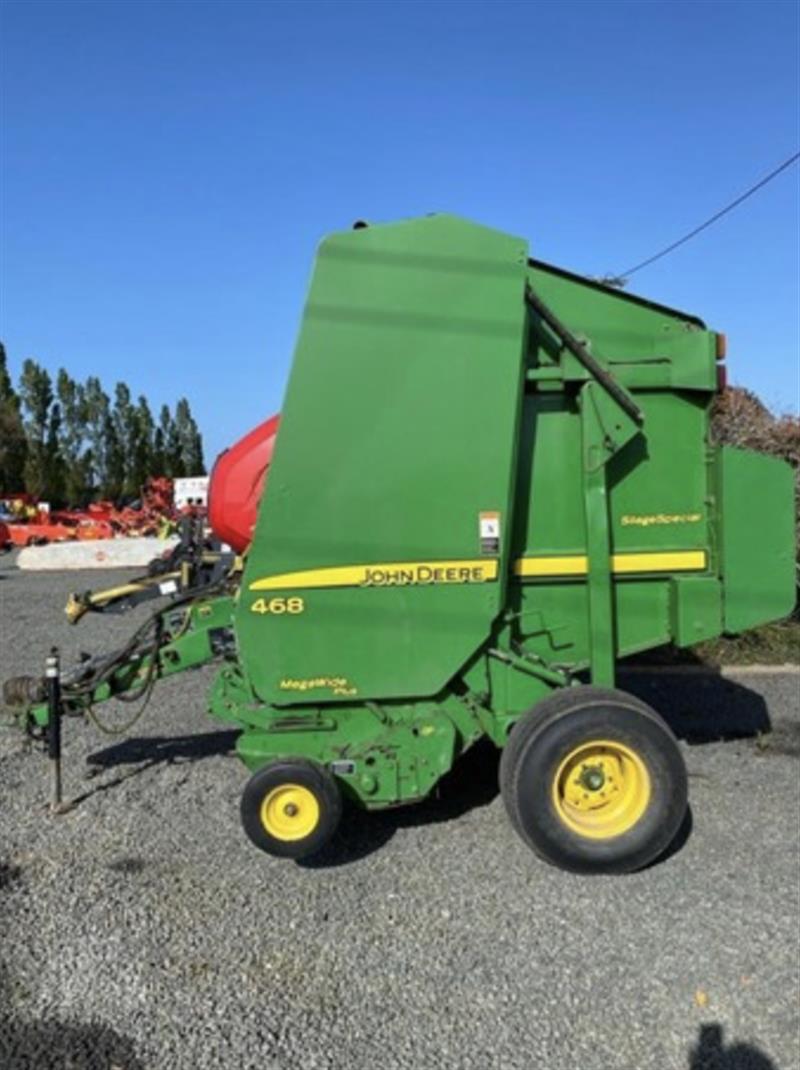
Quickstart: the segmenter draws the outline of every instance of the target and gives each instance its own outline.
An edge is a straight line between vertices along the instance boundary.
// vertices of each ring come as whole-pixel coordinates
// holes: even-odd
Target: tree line
[[[129,387],[121,381],[115,385],[112,399],[104,390],[99,377],[89,376],[84,383],[75,381],[62,367],[54,378],[34,360],[25,360],[15,389],[8,371],[5,348],[0,342],[0,495],[9,496],[23,491],[55,505],[81,505],[98,498],[115,500],[136,498],[148,476],[182,477],[205,474],[201,435],[185,398],[179,399],[173,410],[163,404],[156,420],[144,395],[133,400]]]

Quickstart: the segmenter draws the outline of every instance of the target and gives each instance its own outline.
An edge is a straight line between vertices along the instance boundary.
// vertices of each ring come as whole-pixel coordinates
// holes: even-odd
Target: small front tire
[[[340,821],[342,809],[341,795],[334,777],[319,763],[300,758],[275,760],[256,771],[248,782],[242,795],[240,807],[241,821],[246,834],[255,846],[273,856],[298,859],[307,857],[320,851],[332,838]]]

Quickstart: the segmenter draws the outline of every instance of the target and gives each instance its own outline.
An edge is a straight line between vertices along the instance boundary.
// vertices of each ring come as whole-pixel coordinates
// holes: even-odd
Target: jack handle
[[[46,669],[45,673],[48,711],[47,742],[51,776],[51,791],[50,810],[54,815],[65,812],[62,793],[62,770],[61,766],[62,750],[61,724],[62,710],[60,659],[58,648],[53,647],[46,661]]]

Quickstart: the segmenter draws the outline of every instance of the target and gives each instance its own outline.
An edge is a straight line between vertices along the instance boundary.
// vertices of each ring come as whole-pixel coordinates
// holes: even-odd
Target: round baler
[[[376,810],[424,799],[465,751],[484,736],[501,748],[500,785],[512,828],[548,862],[579,872],[625,872],[647,865],[670,845],[687,811],[687,780],[680,749],[663,718],[641,700],[614,688],[617,659],[670,642],[683,647],[789,614],[794,600],[793,490],[789,466],[769,457],[713,445],[708,414],[720,380],[723,339],[696,318],[530,258],[525,241],[445,214],[388,225],[360,227],[325,238],[318,254],[282,411],[218,459],[210,487],[210,521],[232,552],[226,556],[188,538],[168,568],[140,583],[140,597],[167,597],[124,650],[64,673],[55,697],[34,680],[10,688],[30,727],[53,741],[53,721],[111,697],[147,694],[159,678],[214,659],[221,663],[210,692],[210,713],[240,728],[236,749],[252,775],[242,794],[241,819],[250,841],[272,855],[303,858],[329,843],[347,803]],[[72,618],[118,601],[95,595],[73,605]]]

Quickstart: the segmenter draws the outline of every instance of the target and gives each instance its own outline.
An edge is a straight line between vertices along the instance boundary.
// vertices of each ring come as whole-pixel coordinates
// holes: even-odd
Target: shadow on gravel
[[[668,723],[677,737],[692,745],[765,736],[773,730],[766,704],[761,695],[738,682],[713,672],[701,673],[662,672],[649,674],[645,672],[626,672],[623,667],[618,674],[618,687],[638,696],[651,705]]]
[[[792,725],[784,726],[770,737],[772,725],[763,697],[734,680],[712,673],[703,674],[630,672],[620,669],[619,687],[643,698],[663,716],[678,737],[692,745],[757,737],[762,753],[800,753],[800,732],[790,738]],[[491,803],[498,794],[497,772],[500,753],[485,739],[461,758],[426,801],[392,810],[365,812],[352,806],[340,831],[328,848],[299,864],[310,869],[345,865],[367,856],[387,843],[398,829],[451,821],[471,810]],[[119,777],[92,787],[73,801],[73,805],[109,789],[159,763],[192,762],[233,751],[238,733],[235,729],[172,737],[161,736],[129,738],[90,755],[87,761],[91,774],[117,768]],[[676,854],[687,843],[692,827],[690,812],[674,842],[654,865]]]
[[[95,795],[109,790],[159,764],[190,763],[233,751],[239,733],[235,729],[172,737],[158,736],[127,739],[87,756],[87,777],[96,776],[109,769],[119,769],[121,774],[116,778],[97,785],[70,799],[71,809]]]
[[[80,1023],[50,1018],[37,1022],[25,1023],[18,1020],[0,1020],[0,1064],[4,1070],[101,1070],[145,1070],[144,1063],[137,1057],[132,1040],[101,1023]]]
[[[672,841],[662,853],[644,867],[645,870],[649,870],[662,864],[681,851],[691,837],[693,829],[693,815],[690,803],[689,804],[679,829]]]
[[[9,1010],[12,998],[20,998],[24,996],[4,967],[0,966],[0,1067],[4,1070],[145,1070],[144,1063],[138,1058],[132,1040],[101,1022],[81,1022],[68,1018],[49,1017],[38,1021],[26,1021],[18,1014],[13,1015]]]
[[[48,1017],[44,1019],[27,1021],[18,1013],[11,1013],[12,1002],[30,998],[23,985],[15,981],[6,967],[0,964],[0,1067],[4,1070],[108,1070],[145,1070],[144,1064],[138,1057],[132,1040],[101,1022],[82,1022],[69,1018]],[[22,877],[22,869],[17,866],[0,864],[0,892]]]
[[[764,739],[764,754],[771,751],[771,724],[765,701],[762,696],[737,682],[713,673],[706,674],[625,672],[621,669],[618,687],[640,696],[663,716],[677,736],[692,745],[752,738]],[[499,752],[485,739],[469,751],[442,780],[430,798],[416,805],[385,811],[367,812],[351,807],[338,835],[325,850],[297,864],[310,869],[334,867],[355,862],[385,845],[398,829],[450,821],[475,808],[487,805],[497,796]],[[651,866],[659,865],[683,849],[692,832],[692,816],[690,808],[680,830],[670,846]],[[786,753],[788,745],[775,738],[775,752]]]
[[[779,1070],[771,1058],[754,1046],[746,1043],[735,1043],[727,1048],[723,1042],[723,1027],[716,1023],[700,1025],[697,1046],[690,1051],[688,1070]]]
[[[499,752],[488,740],[482,740],[469,750],[442,779],[429,797],[420,803],[387,810],[367,812],[353,806],[348,809],[339,832],[329,846],[310,858],[298,861],[298,865],[311,869],[335,867],[356,861],[379,849],[390,840],[398,829],[451,821],[474,809],[490,804],[499,793],[498,776]]]
[[[8,887],[13,883],[21,878],[22,874],[22,869],[18,866],[0,862],[0,891]]]
[[[141,763],[150,765],[183,761],[192,762],[232,751],[239,733],[236,729],[179,736],[161,736],[129,738],[89,755],[86,762],[93,773],[118,766]]]
[[[144,871],[147,866],[147,861],[141,858],[133,856],[125,856],[105,864],[106,868],[112,872],[125,876],[134,876]]]

